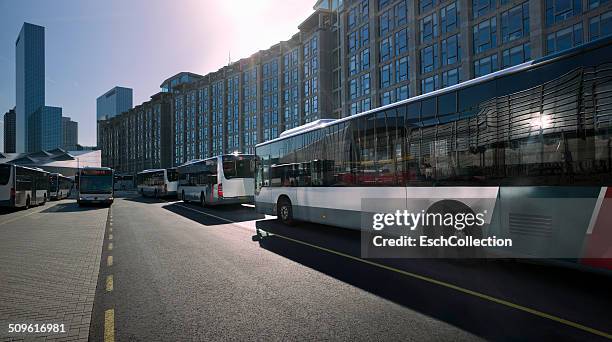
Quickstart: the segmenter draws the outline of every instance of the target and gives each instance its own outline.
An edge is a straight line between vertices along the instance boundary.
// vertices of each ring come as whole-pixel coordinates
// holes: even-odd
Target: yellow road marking
[[[109,240],[113,240],[113,234],[109,234],[108,238]]]
[[[502,305],[532,314],[539,317],[544,318],[581,330],[612,340],[612,334],[601,331],[572,321],[565,319],[534,309],[517,304],[498,298],[435,279],[425,276],[376,263],[371,261],[333,250],[274,233],[270,234],[274,236],[277,236],[286,240],[304,245],[363,263],[407,276],[427,282],[448,288]]]
[[[110,254],[107,258],[107,266],[109,266],[109,267],[113,265],[113,256],[111,255]]]
[[[114,324],[114,309],[109,309],[105,311],[104,332],[104,342],[113,342],[115,341]]]
[[[108,249],[109,251],[113,250],[113,244],[111,241],[108,245]]]
[[[106,279],[106,291],[109,292],[113,291],[113,275],[108,275]]]

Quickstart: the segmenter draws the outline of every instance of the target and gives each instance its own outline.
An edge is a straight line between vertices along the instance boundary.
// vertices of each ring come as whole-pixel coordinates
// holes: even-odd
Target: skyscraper
[[[53,149],[62,146],[63,139],[62,126],[62,107],[41,106],[40,108],[31,115],[28,123],[29,127],[28,141],[29,151],[33,152]]]
[[[76,150],[78,142],[78,122],[72,121],[70,117],[62,117],[62,123],[63,139],[62,148],[66,150]]]
[[[15,147],[16,139],[15,133],[16,129],[16,114],[15,107],[4,114],[4,153],[15,153],[16,151]]]
[[[28,23],[24,23],[15,44],[16,48],[16,117],[15,146],[16,152],[27,152],[34,151],[29,144],[30,127],[31,116],[45,104],[45,36],[44,27]]]
[[[116,86],[97,98],[96,102],[97,114],[96,118],[98,122],[110,119],[133,108],[133,90],[130,88]],[[100,146],[99,127],[98,132],[97,144]]]

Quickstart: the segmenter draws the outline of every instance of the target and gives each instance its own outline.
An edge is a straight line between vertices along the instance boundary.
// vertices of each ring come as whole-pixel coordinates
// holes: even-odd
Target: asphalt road
[[[359,233],[320,225],[304,224],[289,228],[255,213],[252,207],[235,206],[206,209],[196,205],[132,197],[118,199],[112,207],[107,225],[89,338],[96,342],[112,336],[118,341],[294,340],[537,340],[548,339],[593,341],[611,333],[612,277],[568,268],[512,261],[372,260],[365,263],[356,258],[359,254]],[[257,228],[270,234],[259,241],[252,241]],[[107,286],[112,275],[112,287]]]

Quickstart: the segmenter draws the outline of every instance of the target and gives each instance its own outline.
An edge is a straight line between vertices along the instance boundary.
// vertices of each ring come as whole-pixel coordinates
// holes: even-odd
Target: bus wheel
[[[27,196],[26,200],[25,209],[29,209],[30,207],[30,196]]]
[[[295,222],[293,218],[292,207],[292,205],[289,199],[285,197],[281,197],[278,202],[277,208],[277,212],[278,218],[281,222],[287,225],[292,226],[296,223]]]
[[[206,203],[205,196],[203,192],[201,192],[200,200],[200,204],[202,207],[206,207]]]

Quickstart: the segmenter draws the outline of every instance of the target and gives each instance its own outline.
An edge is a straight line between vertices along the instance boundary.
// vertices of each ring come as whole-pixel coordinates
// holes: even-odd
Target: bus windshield
[[[0,185],[6,185],[8,182],[10,178],[11,170],[11,165],[3,164],[1,165],[0,166]]]
[[[81,175],[80,180],[80,192],[90,194],[103,194],[112,193],[113,189],[113,178],[112,173],[108,175],[98,175],[94,176],[88,175]]]
[[[226,179],[239,178],[253,178],[255,169],[255,161],[254,156],[223,156],[223,172]]]

